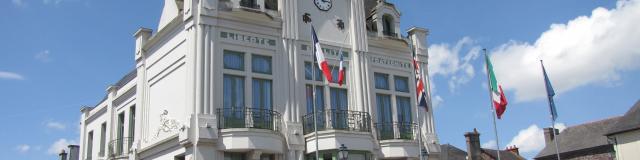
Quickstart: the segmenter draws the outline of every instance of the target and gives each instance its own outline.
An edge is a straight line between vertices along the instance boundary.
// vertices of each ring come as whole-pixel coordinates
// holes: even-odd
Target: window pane
[[[404,97],[398,96],[396,97],[397,113],[398,121],[401,122],[413,122],[411,121],[412,117],[411,111],[410,98],[408,97]]]
[[[223,91],[223,95],[225,95],[223,99],[223,107],[226,108],[243,108],[244,106],[244,77],[228,75],[224,75],[223,83],[224,83]]]
[[[339,66],[330,66],[331,71],[332,75],[333,80],[334,78],[334,83],[338,83],[339,74],[339,70],[340,70]],[[347,84],[346,83],[347,74],[346,69],[347,69],[345,66],[345,73],[343,81],[343,83]]]
[[[377,100],[378,110],[378,122],[381,123],[388,123],[392,122],[392,117],[391,112],[392,114],[391,107],[390,95],[377,94],[376,96]]]
[[[313,72],[315,72],[315,80],[318,81],[323,81],[323,76],[322,72],[318,66],[318,65],[311,62],[305,62],[305,79],[310,80],[312,79]],[[315,70],[313,71],[311,70],[312,66]]]
[[[278,10],[278,0],[265,0],[265,9],[276,10]]]
[[[409,92],[408,82],[408,78],[407,77],[395,76],[394,75],[395,81],[395,87],[396,91],[405,92]]]
[[[224,67],[225,69],[244,70],[244,55],[242,52],[238,52],[225,50],[224,53]]]
[[[387,74],[378,73],[374,73],[375,81],[375,87],[378,89],[387,89],[388,91],[389,87],[388,76]]]
[[[272,109],[272,88],[271,82],[270,80],[258,79],[254,79],[253,82],[253,97],[252,95],[253,101],[253,108],[267,109],[270,110]]]
[[[272,64],[271,57],[268,56],[252,55],[252,71],[258,73],[271,74],[272,72]]]
[[[347,90],[345,89],[336,88],[332,88],[330,89],[331,101],[331,107],[332,109],[341,110],[346,110],[348,109]]]

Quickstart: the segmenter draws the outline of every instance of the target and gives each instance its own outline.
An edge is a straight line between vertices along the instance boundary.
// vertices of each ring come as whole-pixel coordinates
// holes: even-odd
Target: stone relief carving
[[[169,133],[174,132],[179,130],[183,130],[185,127],[182,123],[177,120],[174,119],[169,117],[168,114],[169,114],[167,110],[164,110],[162,114],[160,114],[160,119],[161,123],[156,132],[153,139],[157,139],[159,137],[160,133]]]

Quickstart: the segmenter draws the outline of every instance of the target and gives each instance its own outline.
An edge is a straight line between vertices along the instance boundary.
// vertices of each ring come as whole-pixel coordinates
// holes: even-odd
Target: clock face
[[[313,0],[317,8],[323,11],[329,11],[332,7],[332,0]]]

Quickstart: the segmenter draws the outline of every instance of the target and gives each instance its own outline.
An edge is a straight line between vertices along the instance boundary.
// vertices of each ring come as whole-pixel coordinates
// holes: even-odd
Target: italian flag
[[[498,84],[496,77],[494,73],[492,64],[488,56],[485,54],[487,69],[489,80],[489,84],[491,93],[491,97],[493,102],[493,107],[495,108],[497,119],[501,119],[502,114],[505,112],[507,104],[507,100],[502,89],[501,85]]]

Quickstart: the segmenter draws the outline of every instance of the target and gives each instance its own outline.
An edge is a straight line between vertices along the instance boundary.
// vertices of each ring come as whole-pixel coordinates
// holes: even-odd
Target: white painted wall
[[[621,160],[636,160],[640,158],[640,130],[637,130],[633,131],[625,132],[618,134],[612,136],[617,140],[617,145],[613,146],[616,152],[616,159]]]

